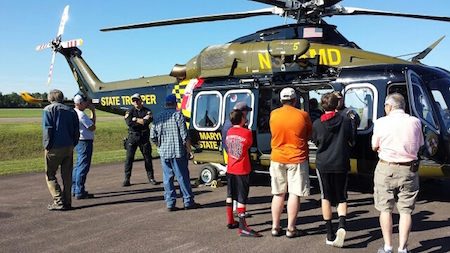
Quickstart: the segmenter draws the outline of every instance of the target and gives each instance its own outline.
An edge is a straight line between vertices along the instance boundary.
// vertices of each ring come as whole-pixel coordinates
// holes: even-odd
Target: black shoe
[[[64,205],[60,204],[58,204],[52,203],[54,204],[49,204],[47,207],[48,210],[51,211],[57,211],[64,210]]]
[[[127,187],[131,186],[131,185],[129,180],[124,180],[123,184],[122,182],[122,187]]]
[[[179,210],[176,206],[171,206],[173,207],[167,207],[167,211],[170,212],[176,211]]]
[[[65,210],[73,210],[73,208],[71,204],[63,204],[64,211]]]
[[[72,196],[75,197],[75,194],[73,190],[72,192]],[[88,193],[88,191],[85,192]]]
[[[185,210],[196,209],[201,207],[201,204],[197,203],[194,202],[192,205],[188,206],[184,206],[184,208]]]
[[[94,195],[93,194],[85,193],[85,194],[80,196],[76,196],[77,201],[78,200],[83,199],[87,199],[94,198]]]
[[[152,178],[152,179],[149,180],[149,182],[153,185],[157,185],[158,184],[156,180]]]

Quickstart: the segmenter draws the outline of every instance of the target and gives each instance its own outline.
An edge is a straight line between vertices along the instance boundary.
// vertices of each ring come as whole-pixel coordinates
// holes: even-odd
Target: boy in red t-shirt
[[[226,142],[228,153],[227,178],[227,201],[228,228],[235,228],[239,227],[239,233],[241,236],[256,237],[260,237],[260,234],[251,229],[247,226],[245,218],[246,204],[248,197],[250,183],[249,176],[251,169],[250,160],[248,150],[251,146],[253,141],[252,134],[250,130],[243,127],[245,123],[246,118],[241,110],[234,109],[230,113],[229,117],[233,127],[228,130],[225,142]],[[238,200],[237,208],[239,220],[239,224],[234,220],[232,206],[232,200]]]

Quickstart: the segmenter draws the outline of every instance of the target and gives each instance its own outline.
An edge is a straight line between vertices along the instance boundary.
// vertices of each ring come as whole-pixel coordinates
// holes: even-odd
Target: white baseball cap
[[[83,96],[79,94],[75,95],[75,96],[73,100],[75,104],[79,104],[84,101],[86,101],[86,98]]]
[[[296,98],[296,93],[294,89],[289,87],[285,88],[280,92],[280,100],[291,100],[295,98]]]

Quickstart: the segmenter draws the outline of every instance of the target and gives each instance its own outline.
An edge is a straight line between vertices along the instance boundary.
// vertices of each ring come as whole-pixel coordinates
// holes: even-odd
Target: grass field
[[[42,108],[22,109],[10,109],[0,108],[0,118],[31,118],[42,117]],[[120,117],[118,115],[98,110],[96,110],[96,115],[99,117],[112,117],[116,116]],[[89,116],[90,114],[89,110],[85,110]]]
[[[42,127],[40,122],[10,122],[8,123],[0,123],[0,154],[0,175],[13,174],[28,172],[44,171],[44,150],[42,144]],[[102,120],[101,118],[97,120],[97,128],[95,132],[94,150],[92,164],[97,164],[124,161],[126,152],[123,148],[123,139],[127,134],[127,127],[123,120]],[[0,118],[30,118],[41,117],[42,113],[42,109],[0,109]],[[116,116],[113,114],[107,113],[99,111],[98,116]],[[138,150],[136,153],[136,159],[142,159],[142,156]],[[154,146],[152,156],[157,157],[156,149]]]

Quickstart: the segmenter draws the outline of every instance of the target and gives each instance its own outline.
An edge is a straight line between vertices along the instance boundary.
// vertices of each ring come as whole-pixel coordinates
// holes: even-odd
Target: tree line
[[[11,94],[7,94],[3,95],[1,91],[0,93],[0,108],[41,108],[45,105],[44,104],[38,103],[29,103],[22,99],[20,94],[13,92]],[[30,93],[31,96],[38,99],[47,99],[47,95],[49,94],[45,92],[41,94],[42,93],[35,92],[37,93]]]

